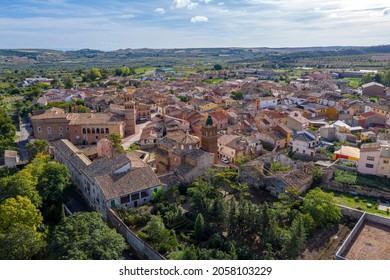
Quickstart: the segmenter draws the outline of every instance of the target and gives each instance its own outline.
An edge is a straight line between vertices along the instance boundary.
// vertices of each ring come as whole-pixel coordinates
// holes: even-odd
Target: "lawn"
[[[352,87],[359,88],[360,88],[360,84],[361,80],[360,78],[346,78],[342,79],[348,81],[348,85]]]
[[[348,185],[355,185],[357,186],[373,188],[385,191],[390,191],[389,179],[379,177],[371,175],[362,175],[356,172],[339,170],[336,170],[334,181],[340,183]]]
[[[135,70],[136,74],[143,74],[148,72],[156,70],[154,69],[156,68],[146,67],[139,67],[141,68],[136,68]]]
[[[376,205],[378,201],[378,199],[370,197],[360,196],[356,196],[348,194],[341,193],[335,192],[335,200],[338,204],[352,208],[383,216],[390,217],[390,215],[385,212],[387,211],[384,211],[376,209]],[[372,205],[371,207],[367,207],[367,203]]]

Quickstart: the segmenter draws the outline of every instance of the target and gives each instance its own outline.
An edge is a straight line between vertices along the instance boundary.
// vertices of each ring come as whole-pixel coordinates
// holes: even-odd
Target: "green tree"
[[[120,153],[124,152],[124,149],[121,143],[122,143],[121,136],[118,134],[111,134],[107,136],[107,139],[111,141],[113,145],[113,146],[118,153]]]
[[[90,81],[94,81],[102,78],[102,75],[99,69],[95,68],[93,68],[87,73],[87,77]]]
[[[303,220],[300,214],[293,220],[292,225],[290,231],[290,238],[287,244],[287,246],[286,250],[287,254],[290,259],[294,259],[298,257],[301,253],[304,248],[306,240],[306,232]]]
[[[64,76],[63,81],[64,85],[66,89],[70,89],[74,87],[75,85],[75,83],[71,75],[67,74],[69,75]]]
[[[14,198],[8,198],[0,204],[0,259],[15,260],[21,260],[34,258],[38,256],[46,246],[45,237],[45,233],[41,232],[43,219],[41,214],[32,202],[26,197],[21,196],[17,196]]]
[[[0,204],[0,230],[6,231],[14,225],[17,224],[22,224],[27,226],[34,230],[38,230],[44,220],[40,212],[35,206],[27,197],[18,196],[15,198],[9,198],[4,201]]]
[[[138,233],[139,237],[149,242],[158,252],[163,253],[175,251],[178,247],[178,243],[175,232],[174,230],[169,230],[166,228],[162,219],[160,216],[152,216],[151,220],[148,223],[144,229]]]
[[[26,147],[28,150],[30,158],[34,158],[35,157],[37,153],[41,153],[45,154],[49,152],[48,151],[49,144],[47,140],[35,139],[34,141],[27,144],[26,143]]]
[[[113,229],[109,228],[105,222],[102,219],[99,213],[93,212],[80,212],[65,218],[62,223],[55,227],[52,241],[50,245],[50,250],[58,259],[69,260],[117,260],[122,258],[122,252],[127,248],[124,238]]]
[[[134,143],[130,145],[128,149],[129,152],[137,150],[140,150],[140,146]]]
[[[237,91],[232,91],[231,94],[232,99],[237,100],[241,100],[245,97],[244,96],[243,92]]]
[[[214,70],[218,71],[222,70],[222,66],[219,64],[215,64],[213,68]]]
[[[200,213],[199,213],[195,221],[194,230],[194,235],[195,239],[199,241],[202,240],[205,234],[205,225],[203,215]]]
[[[225,230],[228,224],[228,209],[227,204],[222,197],[217,197],[217,198],[213,200],[213,202],[211,206],[211,219],[216,227],[222,230]]]
[[[341,218],[341,210],[335,203],[334,197],[333,193],[326,193],[319,188],[316,188],[310,191],[309,191],[304,200],[302,208],[303,213],[307,213],[311,215],[316,225],[316,227],[320,228],[324,227],[329,223],[338,223]]]
[[[16,147],[14,142],[16,134],[16,128],[14,124],[12,123],[12,119],[7,115],[6,111],[2,108],[0,108],[0,156],[3,156],[4,152],[5,149],[15,150]]]
[[[26,170],[21,170],[17,174],[0,179],[0,202],[1,202],[9,198],[14,198],[18,196],[23,196],[28,198],[36,207],[40,207],[42,204],[42,200],[37,189],[37,181],[31,174],[31,173]]]
[[[38,179],[38,190],[43,200],[46,205],[56,204],[60,204],[65,203],[66,199],[65,190],[69,187],[70,181],[70,175],[68,170],[66,166],[62,164],[55,162],[50,162],[44,166],[43,171],[40,175]]]

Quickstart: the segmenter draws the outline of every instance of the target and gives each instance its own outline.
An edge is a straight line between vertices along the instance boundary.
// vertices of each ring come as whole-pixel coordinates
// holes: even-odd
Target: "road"
[[[141,139],[140,138],[142,131],[147,125],[151,123],[151,121],[148,121],[142,124],[138,124],[136,125],[136,129],[137,133],[134,134],[122,139],[122,145],[125,150],[126,150],[131,146],[129,145],[133,144]],[[152,113],[151,115],[151,119],[152,119],[158,114],[156,113]]]
[[[32,132],[32,129],[27,117],[23,118],[22,123],[20,127],[20,131],[16,131],[17,138],[16,143],[18,144],[19,148],[19,156],[21,161],[28,161],[29,159],[28,151],[26,147],[25,146],[28,142],[28,138]]]

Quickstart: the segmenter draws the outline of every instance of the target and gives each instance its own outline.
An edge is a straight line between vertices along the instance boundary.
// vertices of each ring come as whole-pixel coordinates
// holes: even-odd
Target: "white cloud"
[[[227,13],[230,11],[226,9],[223,10],[221,9],[217,11],[220,13]]]
[[[208,22],[209,20],[207,17],[203,16],[196,16],[192,18],[191,17],[191,21],[192,23],[203,22]]]
[[[153,11],[156,13],[161,14],[161,15],[166,13],[165,9],[161,8],[157,8]]]
[[[219,2],[218,5],[220,6],[224,5],[224,2]]]
[[[203,2],[207,4],[213,0],[201,0],[199,1]]]
[[[383,10],[383,16],[385,16],[390,15],[390,8],[387,8]]]
[[[181,9],[185,8],[189,10],[191,10],[197,7],[198,6],[198,2],[193,2],[190,0],[174,0],[171,6],[172,9]]]

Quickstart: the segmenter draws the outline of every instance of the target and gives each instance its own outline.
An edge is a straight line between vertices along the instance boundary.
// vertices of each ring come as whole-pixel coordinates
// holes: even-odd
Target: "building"
[[[386,97],[386,87],[383,85],[375,82],[372,82],[362,85],[362,94],[368,96]]]
[[[380,144],[378,143],[365,143],[367,144],[362,144],[360,150],[360,156],[358,166],[358,172],[363,174],[367,174],[376,175],[376,174],[378,167],[379,160],[381,152],[380,149]]]
[[[303,116],[301,115],[303,114],[298,111],[294,111],[290,113],[287,118],[287,124],[286,124],[288,128],[294,131],[300,131],[308,129],[309,125],[309,120]]]
[[[359,162],[360,156],[360,149],[358,148],[353,147],[349,146],[340,146],[342,147],[338,150],[334,152],[333,156],[333,160],[342,159],[344,159],[352,161]]]
[[[4,162],[5,166],[10,167],[15,167],[19,161],[19,157],[17,151],[9,150],[5,150],[4,153]]]
[[[217,131],[217,127],[213,122],[211,115],[209,115],[204,125],[202,125],[201,130],[201,146],[203,150],[207,152],[212,153],[216,156],[218,155],[218,144],[217,140],[218,138]]]
[[[166,187],[160,181],[151,168],[137,156],[130,154],[122,154],[112,157],[101,157],[94,161],[92,161],[87,157],[67,139],[63,139],[50,143],[52,144],[51,151],[56,161],[66,165],[71,175],[71,180],[81,192],[91,208],[101,213],[104,218],[106,218],[108,208],[125,206],[128,207],[136,207],[149,202],[153,196],[153,192],[162,187]]]
[[[313,132],[305,131],[299,131],[299,132],[292,136],[290,145],[291,145],[290,149],[297,154],[311,156],[312,158],[315,154],[315,150],[319,143],[319,138],[317,134]]]
[[[384,145],[380,147],[380,156],[378,164],[377,173],[376,175],[379,176],[387,178],[390,178],[390,146]]]

